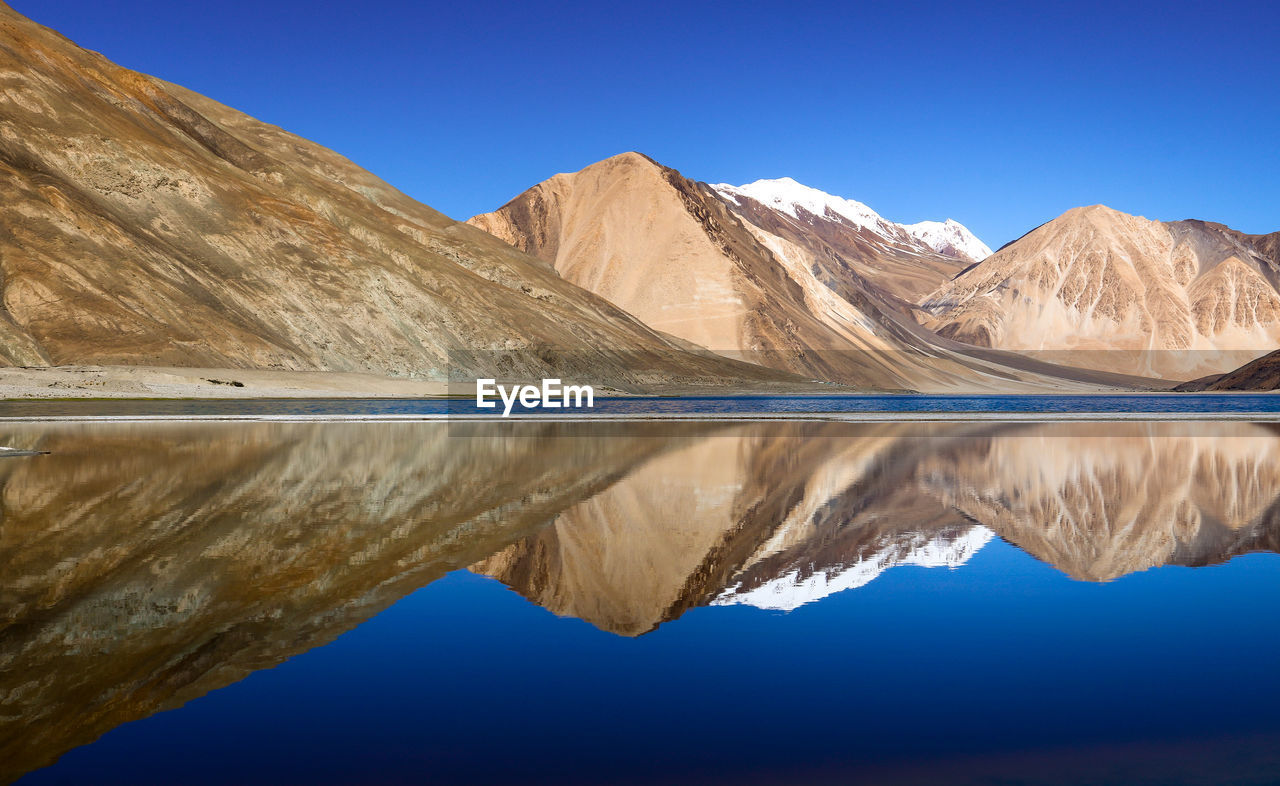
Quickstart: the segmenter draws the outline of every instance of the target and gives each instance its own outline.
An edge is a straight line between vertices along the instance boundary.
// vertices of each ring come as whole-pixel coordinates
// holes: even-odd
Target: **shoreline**
[[[1085,412],[1055,413],[1033,412],[886,412],[853,413],[720,413],[606,414],[569,417],[546,415],[513,414],[509,416],[457,414],[262,414],[240,413],[144,415],[42,415],[0,416],[0,424],[47,423],[172,423],[194,422],[361,423],[570,423],[575,424],[644,422],[765,422],[769,421],[874,423],[895,422],[1007,422],[1030,423],[1135,421],[1219,422],[1224,421],[1280,422],[1280,412]]]
[[[152,400],[214,400],[319,398],[332,399],[389,398],[440,398],[448,395],[448,383],[414,379],[385,377],[372,374],[345,372],[179,367],[115,366],[0,367],[0,401]]]
[[[120,366],[55,366],[51,367],[0,367],[0,403],[63,404],[102,402],[219,402],[274,401],[284,403],[312,399],[336,402],[366,400],[445,401],[473,396],[467,384],[346,372],[211,368]],[[600,399],[708,400],[769,397],[808,399],[864,397],[900,400],[904,398],[1009,398],[1032,399],[1059,397],[1169,397],[1173,399],[1200,396],[1280,395],[1280,391],[1262,391],[1080,390],[1073,389],[1018,392],[959,390],[936,392],[861,390],[816,381],[805,385],[764,385],[744,387],[656,387],[648,392],[634,393],[596,386]]]

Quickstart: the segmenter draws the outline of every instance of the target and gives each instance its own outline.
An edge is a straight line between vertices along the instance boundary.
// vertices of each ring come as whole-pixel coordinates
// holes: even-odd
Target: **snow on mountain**
[[[922,222],[910,225],[899,224],[885,219],[865,204],[833,195],[802,184],[789,177],[775,179],[763,179],[739,187],[724,183],[711,186],[717,193],[738,205],[740,196],[749,198],[798,220],[801,210],[818,218],[829,219],[834,216],[895,242],[922,245],[935,252],[951,255],[962,254],[978,262],[993,252],[961,224],[950,219],[944,222]]]
[[[838,197],[799,183],[790,177],[768,180],[760,180],[738,187],[720,183],[712,187],[726,197],[745,196],[799,219],[799,207],[818,218],[826,218],[828,211],[857,225],[882,234],[894,235],[899,226],[885,219],[863,203]]]
[[[902,226],[907,232],[940,253],[960,252],[978,262],[992,254],[992,250],[963,225],[951,219],[944,222],[927,221]]]
[[[866,585],[890,568],[901,565],[954,568],[964,564],[993,538],[994,533],[984,526],[974,526],[957,538],[938,537],[928,540],[921,539],[904,544],[892,542],[858,562],[805,576],[796,569],[749,590],[743,590],[738,586],[729,587],[713,600],[711,605],[748,605],[767,610],[790,611],[838,592]]]

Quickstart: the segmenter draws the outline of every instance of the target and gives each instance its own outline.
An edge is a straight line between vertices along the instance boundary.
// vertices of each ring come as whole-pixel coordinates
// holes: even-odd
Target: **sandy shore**
[[[0,367],[0,399],[106,398],[409,398],[446,395],[446,383],[391,378],[356,373],[196,368],[112,366],[63,366],[59,367]]]
[[[250,369],[118,366],[62,366],[54,367],[0,367],[0,399],[151,399],[348,398],[415,398],[473,394],[473,386],[397,378],[359,373]],[[650,391],[650,395],[825,395],[887,393],[892,391],[859,390],[838,385],[810,382],[700,388],[671,387]],[[1091,390],[1068,389],[1059,391],[1037,391],[1031,395],[1154,395],[1157,391]],[[958,390],[934,395],[991,395],[994,391]],[[596,396],[634,395],[596,385]],[[1175,397],[1187,394],[1158,391]]]
[[[358,373],[246,369],[121,366],[62,366],[54,367],[0,367],[0,399],[131,398],[200,399],[273,398],[411,398],[474,395],[474,385],[413,380]],[[680,395],[745,393],[776,394],[856,393],[860,391],[831,384],[801,382],[762,384],[739,390],[730,386],[709,388],[672,387],[652,390],[656,395]],[[635,395],[597,385],[596,395]]]

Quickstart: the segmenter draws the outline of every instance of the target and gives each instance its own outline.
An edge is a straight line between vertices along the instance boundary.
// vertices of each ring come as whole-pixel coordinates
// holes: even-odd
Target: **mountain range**
[[[919,230],[938,244],[939,251],[904,226],[887,221],[865,207],[783,180],[733,188],[696,182],[637,153],[627,153],[538,184],[493,213],[476,216],[468,221],[553,266],[565,279],[609,300],[653,327],[724,356],[801,375],[857,387],[927,390],[985,390],[1090,389],[1161,385],[1158,381],[1066,367],[1001,351],[967,345],[931,331],[923,324],[929,316],[916,303],[976,262],[955,245],[983,254],[987,248],[957,223],[944,224],[947,234]]]
[[[1069,211],[994,253],[955,220],[906,225],[887,220],[862,203],[833,196],[785,178],[738,186],[697,184],[639,154],[625,154],[536,185],[495,212],[470,218],[470,222],[555,266],[563,277],[610,300],[653,326],[730,357],[844,383],[923,390],[1073,388],[1082,385],[1167,389],[1177,380],[1230,371],[1280,343],[1280,233],[1252,237],[1206,221],[1154,222],[1099,206]]]
[[[1078,366],[1119,369],[1135,374],[1180,379],[1229,370],[1278,345],[1280,329],[1280,233],[1263,236],[1247,235],[1217,224],[1200,221],[1157,222],[1098,206],[1075,209],[1036,229],[941,286],[922,301],[931,330],[969,343],[1018,351],[1053,353],[1053,361]]]
[[[1004,391],[1158,389],[1232,370],[1276,348],[1280,324],[1280,233],[1258,237],[1203,221],[1153,222],[1098,206],[1071,210],[995,252],[954,219],[897,224],[862,204],[782,178],[737,185],[701,183],[635,152],[622,154],[536,185],[495,211],[459,223],[406,196],[338,154],[175,85],[121,67],[0,6],[0,362],[16,367],[79,366],[189,367],[361,373],[421,380],[562,376],[627,390],[829,384],[869,390]]]
[[[542,351],[552,347],[590,371],[596,381],[620,386],[653,378],[722,384],[740,374],[761,380],[760,370],[686,351],[611,304],[569,283],[540,261],[409,198],[333,152],[182,88],[117,66],[0,5],[0,249],[0,360],[16,366],[77,365],[186,366],[348,372],[436,379],[481,374],[486,369],[458,367],[457,350],[505,352],[515,374],[540,378],[564,370],[549,367]],[[643,354],[650,367],[636,370],[634,355]]]

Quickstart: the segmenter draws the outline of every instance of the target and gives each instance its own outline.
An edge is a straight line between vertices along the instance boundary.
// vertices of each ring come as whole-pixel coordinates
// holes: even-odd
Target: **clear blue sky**
[[[1100,203],[1155,219],[1204,218],[1256,233],[1280,230],[1280,4],[1272,3],[745,3],[537,3],[254,0],[190,3],[168,0],[9,0],[14,8],[126,66],[172,80],[337,150],[422,201],[458,219],[495,208],[535,182],[623,151],[638,150],[701,181],[738,183],[782,175],[865,203],[897,222],[955,217],[995,248],[1073,206]]]

